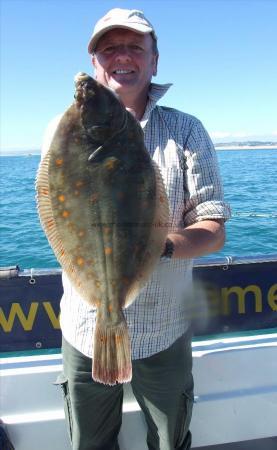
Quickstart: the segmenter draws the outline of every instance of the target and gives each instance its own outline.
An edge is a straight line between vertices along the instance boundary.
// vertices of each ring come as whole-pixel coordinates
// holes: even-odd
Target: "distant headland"
[[[215,149],[218,150],[245,150],[254,149],[252,150],[259,149],[263,150],[266,149],[277,149],[277,142],[267,141],[244,141],[240,142],[234,141],[232,142],[214,143]],[[33,156],[40,155],[41,152],[39,148],[30,148],[32,149],[24,148],[5,148],[0,150],[0,156]]]
[[[267,141],[244,141],[240,142],[234,141],[233,142],[219,143],[214,143],[215,149],[218,150],[231,150],[258,149],[277,149],[277,142]]]
[[[39,155],[41,154],[41,150],[38,148],[4,148],[0,150],[0,156],[27,156],[25,157]]]

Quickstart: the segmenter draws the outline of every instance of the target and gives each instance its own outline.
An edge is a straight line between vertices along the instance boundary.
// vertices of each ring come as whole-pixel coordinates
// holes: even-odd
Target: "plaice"
[[[97,309],[97,318],[94,333],[94,348],[92,374],[95,381],[111,385],[130,381],[132,373],[130,345],[127,326],[122,309],[128,306],[136,297],[151,275],[162,253],[166,237],[169,212],[168,201],[160,173],[145,148],[142,129],[134,117],[127,112],[114,93],[83,73],[79,73],[75,78],[76,89],[74,102],[64,113],[55,132],[49,148],[39,167],[36,183],[38,210],[42,226],[58,260],[74,287],[86,302]]]

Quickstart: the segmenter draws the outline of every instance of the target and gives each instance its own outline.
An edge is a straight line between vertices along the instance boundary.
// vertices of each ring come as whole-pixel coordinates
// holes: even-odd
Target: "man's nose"
[[[132,59],[131,58],[131,52],[128,46],[122,45],[121,45],[116,48],[116,60],[124,61]]]

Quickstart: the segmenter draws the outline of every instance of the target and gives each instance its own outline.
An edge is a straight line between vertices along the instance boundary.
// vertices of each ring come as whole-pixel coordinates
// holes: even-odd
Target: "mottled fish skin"
[[[129,114],[113,92],[98,83],[86,74],[80,73],[75,78],[76,89],[75,101],[64,114],[55,133],[49,149],[39,168],[36,185],[39,212],[42,225],[59,262],[76,289],[89,304],[97,308],[97,322],[94,336],[93,379],[106,384],[129,381],[131,377],[131,360],[127,326],[122,310],[132,301],[149,278],[161,254],[167,233],[168,203],[161,177],[144,145],[142,129],[136,120]]]

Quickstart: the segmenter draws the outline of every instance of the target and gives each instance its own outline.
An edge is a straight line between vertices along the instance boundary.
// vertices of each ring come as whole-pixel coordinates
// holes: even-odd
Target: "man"
[[[113,9],[97,23],[88,46],[97,80],[117,93],[127,110],[137,118],[144,130],[146,147],[160,168],[165,184],[171,208],[170,228],[162,257],[150,280],[132,305],[125,310],[132,346],[133,377],[131,382],[134,394],[145,416],[148,429],[147,439],[148,449],[155,450],[190,449],[191,437],[189,430],[193,400],[193,389],[191,343],[191,334],[185,307],[191,287],[192,258],[219,250],[224,242],[224,222],[229,216],[228,206],[223,202],[221,185],[213,145],[201,123],[194,117],[176,110],[157,106],[157,102],[165,93],[170,85],[151,84],[152,76],[156,76],[158,59],[157,37],[151,24],[139,10]],[[96,313],[76,293],[67,278],[63,275],[64,293],[61,303],[61,325],[63,336],[63,351],[64,371],[59,381],[63,389],[70,434],[74,450],[118,450],[117,436],[121,426],[123,390],[122,385],[108,386],[94,382],[91,377],[92,339]]]

